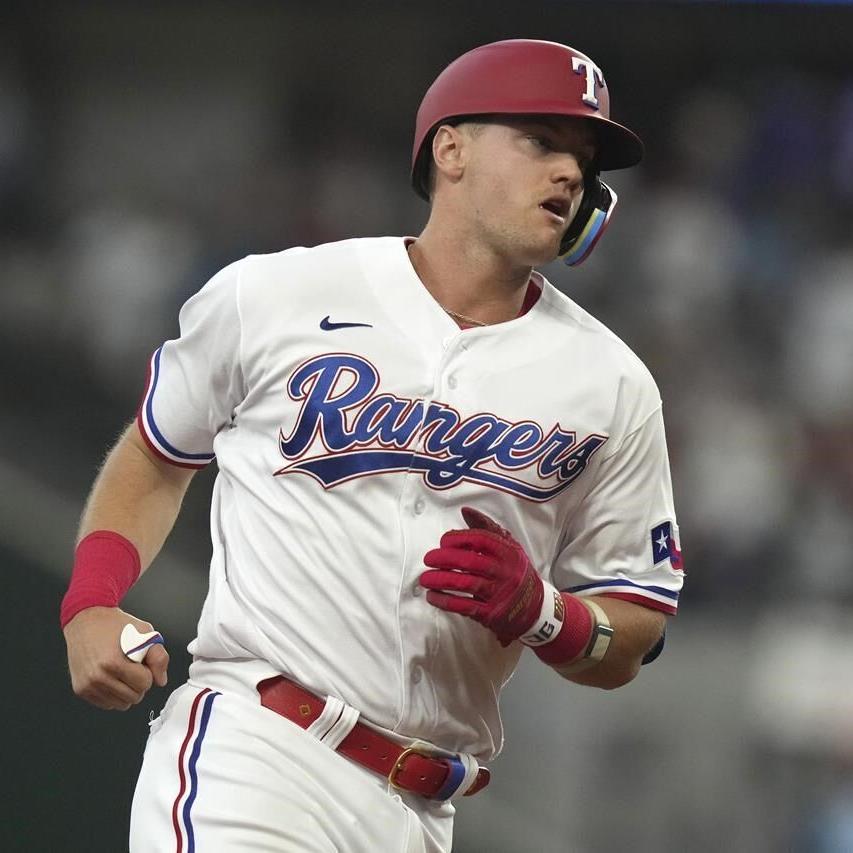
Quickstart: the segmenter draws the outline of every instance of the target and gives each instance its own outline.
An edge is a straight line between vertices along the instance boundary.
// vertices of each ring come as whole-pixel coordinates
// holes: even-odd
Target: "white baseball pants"
[[[451,849],[454,806],[392,790],[386,780],[343,757],[294,724],[262,706],[250,696],[209,687],[192,679],[172,693],[159,717],[153,720],[133,801],[130,830],[130,853],[243,853],[247,851],[310,853],[443,853]]]

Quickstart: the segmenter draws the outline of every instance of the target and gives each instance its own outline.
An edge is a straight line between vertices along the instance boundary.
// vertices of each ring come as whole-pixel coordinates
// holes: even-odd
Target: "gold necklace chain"
[[[488,325],[487,323],[473,319],[465,315],[451,310],[443,306],[442,305],[444,311],[449,315],[454,318],[477,327],[484,327]]]

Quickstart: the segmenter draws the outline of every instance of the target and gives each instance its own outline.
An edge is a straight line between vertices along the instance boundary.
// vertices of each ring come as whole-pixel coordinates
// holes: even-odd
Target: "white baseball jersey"
[[[649,372],[623,342],[535,272],[531,283],[542,292],[528,313],[507,323],[461,330],[423,286],[409,261],[404,238],[357,239],[243,259],[225,268],[185,304],[180,316],[181,334],[155,352],[138,425],[154,451],[174,464],[200,468],[216,458],[219,468],[212,505],[212,556],[210,588],[190,652],[206,659],[260,659],[319,693],[339,696],[378,726],[489,760],[503,744],[497,700],[523,649],[517,642],[504,650],[490,631],[468,618],[431,607],[418,584],[425,552],[436,547],[443,532],[464,526],[459,508],[471,504],[514,533],[543,577],[560,589],[583,595],[614,595],[674,614],[683,577],[659,394]]]

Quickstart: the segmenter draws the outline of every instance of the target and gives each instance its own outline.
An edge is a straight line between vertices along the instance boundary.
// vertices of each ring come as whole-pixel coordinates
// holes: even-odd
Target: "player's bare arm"
[[[96,480],[83,513],[78,542],[96,531],[112,531],[124,537],[138,551],[140,575],[150,565],[175,522],[181,503],[194,471],[171,465],[155,457],[142,439],[135,423],[130,425],[109,454]],[[131,623],[142,633],[151,632],[152,625],[115,607],[94,606],[81,609],[64,627],[72,689],[77,695],[101,708],[124,710],[139,702],[152,685],[165,686],[167,679],[168,655],[163,645],[152,646],[143,663],[130,662],[122,651],[118,640],[125,625]]]
[[[603,596],[594,596],[585,600],[597,604],[605,613],[614,632],[603,659],[588,669],[566,674],[565,678],[578,684],[605,689],[618,688],[632,681],[640,672],[643,660],[653,647],[660,641],[666,627],[666,616],[661,612],[633,603]]]
[[[170,464],[154,455],[140,435],[137,423],[132,422],[109,453],[94,484],[83,513],[79,530],[78,541],[93,531],[105,529],[117,531],[134,543],[140,554],[141,571],[145,571],[161,548],[177,517],[184,495],[196,470]]]

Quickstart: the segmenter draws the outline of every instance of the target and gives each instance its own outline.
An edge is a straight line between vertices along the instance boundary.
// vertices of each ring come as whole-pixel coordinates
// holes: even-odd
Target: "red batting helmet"
[[[596,170],[620,169],[636,165],[642,157],[643,145],[633,132],[609,118],[609,93],[601,70],[589,57],[570,47],[555,42],[519,39],[491,43],[467,52],[444,69],[426,93],[417,114],[412,164],[412,182],[415,190],[423,199],[428,199],[427,179],[431,162],[431,142],[433,134],[439,125],[464,116],[496,114],[547,114],[583,117],[594,121],[597,143]]]

